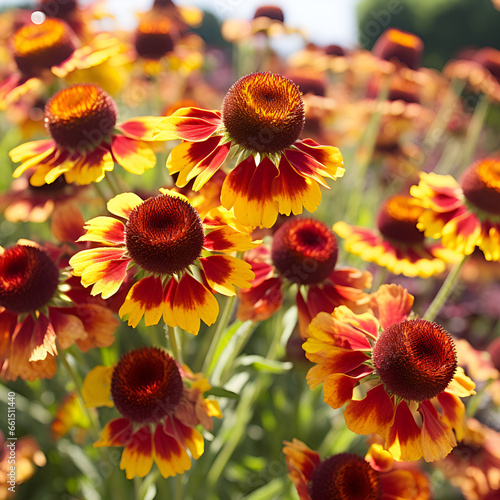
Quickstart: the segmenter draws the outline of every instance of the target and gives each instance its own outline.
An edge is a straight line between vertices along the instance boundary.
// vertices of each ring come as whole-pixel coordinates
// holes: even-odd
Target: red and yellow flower
[[[114,406],[122,416],[111,420],[107,423],[94,447],[124,447],[119,468],[125,470],[128,480],[136,476],[143,477],[150,472],[154,460],[164,478],[183,473],[192,466],[187,450],[195,460],[204,453],[204,440],[202,435],[195,427],[201,424],[207,431],[213,427],[212,417],[222,417],[218,403],[202,396],[211,388],[207,380],[199,374],[195,375],[186,367],[179,367],[174,359],[163,350],[152,347],[144,347],[126,353],[113,367],[99,366],[92,369],[85,379],[82,392],[87,407]]]
[[[322,461],[318,453],[312,450],[302,442],[294,438],[292,442],[285,441],[283,450],[289,471],[289,476],[297,490],[300,500],[427,500],[431,498],[429,479],[419,469],[408,467],[394,467],[394,458],[378,444],[373,444],[368,451],[364,459],[358,455],[351,453],[343,453],[332,456]]]
[[[447,262],[456,260],[457,256],[438,243],[426,244],[424,234],[417,229],[417,222],[424,211],[410,196],[401,194],[393,196],[386,200],[379,211],[377,218],[377,224],[378,230],[361,227],[351,226],[342,221],[335,223],[332,228],[340,237],[345,239],[345,248],[348,252],[361,256],[366,262],[374,262],[395,274],[401,274],[411,277],[418,276],[424,278],[438,274],[445,270]]]
[[[31,381],[40,378],[50,378],[56,373],[56,358],[59,349],[66,349],[74,343],[84,352],[93,347],[105,347],[111,345],[114,340],[113,334],[118,322],[113,316],[112,312],[104,306],[81,297],[84,290],[79,284],[72,281],[70,276],[60,272],[59,266],[65,266],[65,261],[62,257],[62,251],[56,248],[45,248],[27,240],[22,240],[16,245],[6,249],[0,248],[0,374],[5,379],[14,380],[18,377]]]
[[[408,319],[414,298],[404,289],[395,285],[383,285],[373,296],[372,313],[355,314],[344,306],[337,307],[332,314],[321,313],[314,318],[309,328],[309,338],[303,345],[307,358],[317,365],[309,370],[307,377],[311,389],[323,382],[324,400],[333,408],[340,408],[347,402],[344,414],[347,426],[352,431],[359,434],[378,433],[385,441],[385,447],[397,461],[417,460],[422,457],[429,462],[445,457],[463,437],[463,423],[465,408],[460,398],[474,394],[474,384],[458,365],[453,339],[441,326],[421,319]]]
[[[45,122],[52,139],[35,141],[18,146],[8,153],[13,162],[23,162],[15,171],[13,176],[18,177],[31,168],[35,170],[29,181],[34,186],[50,184],[63,174],[67,183],[87,184],[101,181],[109,171],[113,171],[115,162],[131,173],[139,175],[156,164],[156,157],[148,142],[153,140],[152,131],[158,119],[154,117],[138,117],[116,124],[117,116],[117,108],[115,102],[104,90],[93,84],[80,84],[58,91],[45,105]]]
[[[84,287],[93,286],[91,295],[101,294],[104,299],[110,297],[118,291],[125,278],[129,268],[135,267],[142,277],[131,288],[119,312],[119,316],[135,328],[144,315],[146,325],[156,325],[162,317],[165,323],[171,326],[178,326],[194,334],[199,333],[200,319],[210,326],[218,316],[218,305],[213,292],[230,296],[236,293],[235,286],[241,288],[249,287],[254,275],[249,264],[229,254],[255,247],[259,243],[253,243],[250,235],[228,224],[227,214],[217,209],[211,211],[202,222],[197,211],[184,196],[161,188],[161,195],[144,200],[132,193],[123,193],[108,201],[108,211],[126,221],[108,217],[97,217],[86,222],[87,233],[79,240],[96,242],[106,246],[81,251],[70,259],[74,275],[80,276]]]
[[[310,139],[298,140],[304,124],[304,106],[299,89],[293,82],[281,76],[270,73],[255,73],[243,77],[232,86],[224,98],[221,112],[194,108],[182,108],[160,122],[155,131],[155,138],[163,140],[183,139],[182,143],[173,149],[167,161],[170,174],[179,173],[177,185],[182,186],[195,179],[194,190],[199,190],[229,158],[235,158],[236,167],[230,171],[222,186],[221,203],[227,209],[233,209],[237,220],[246,225],[270,227],[275,223],[278,214],[300,214],[304,208],[310,211],[316,210],[321,198],[319,185],[329,188],[324,178],[336,179],[344,174],[342,157],[338,149],[331,146],[321,146]]]
[[[239,298],[238,319],[260,321],[268,318],[281,307],[283,296],[282,289],[292,285],[298,285],[296,300],[298,309],[300,334],[303,338],[307,338],[307,328],[312,318],[322,311],[330,313],[338,306],[342,304],[359,313],[368,308],[369,295],[363,291],[371,286],[372,274],[353,268],[336,268],[338,252],[337,242],[334,234],[324,223],[310,218],[292,218],[281,226],[274,234],[270,252],[264,245],[248,252],[246,259],[252,266],[255,276],[250,289],[240,291]]]
[[[122,51],[122,47],[118,39],[109,33],[102,33],[95,36],[87,45],[77,48],[78,40],[71,28],[62,20],[54,18],[49,18],[40,24],[27,24],[19,29],[12,38],[14,60],[18,68],[18,72],[14,73],[0,84],[0,108],[13,103],[29,91],[41,88],[47,76],[63,78],[75,70],[90,68],[101,64]]]
[[[420,216],[417,227],[427,236],[442,239],[443,245],[465,255],[470,255],[477,246],[482,250],[487,261],[500,261],[500,159],[493,157],[476,161],[468,167],[458,183],[451,175],[442,175],[421,172],[419,185],[411,187],[411,194],[424,210]]]

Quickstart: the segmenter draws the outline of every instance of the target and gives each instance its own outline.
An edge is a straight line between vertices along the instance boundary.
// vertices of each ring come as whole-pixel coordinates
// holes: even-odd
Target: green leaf
[[[228,390],[221,387],[212,387],[211,389],[206,392],[205,391],[205,396],[214,396],[227,398],[234,399],[239,399],[240,397],[239,395],[233,392]]]
[[[244,366],[253,366],[256,370],[260,372],[273,373],[282,373],[289,370],[293,367],[293,363],[289,362],[284,362],[273,360],[268,359],[264,357],[257,355],[249,355],[241,357],[237,360],[237,365]]]

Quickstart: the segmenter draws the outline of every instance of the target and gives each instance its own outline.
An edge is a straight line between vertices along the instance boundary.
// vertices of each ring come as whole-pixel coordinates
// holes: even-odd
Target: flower
[[[75,392],[70,392],[58,406],[55,418],[51,424],[51,436],[53,440],[58,440],[73,431],[72,439],[76,443],[83,444],[87,435],[90,424],[90,420],[88,414],[84,411],[82,403]]]
[[[343,453],[332,456],[322,461],[318,453],[312,450],[299,440],[294,438],[292,442],[285,441],[283,450],[289,471],[289,476],[297,490],[300,500],[391,500],[396,499],[427,500],[431,499],[429,480],[423,473],[416,469],[408,467],[395,468],[393,457],[378,444],[373,444],[368,451],[364,459],[358,455],[351,453]]]
[[[100,304],[87,302],[77,298],[81,293],[81,287],[67,280],[68,276],[60,272],[58,265],[65,266],[61,251],[56,248],[46,248],[27,240],[22,240],[16,245],[6,249],[0,248],[0,324],[2,343],[0,347],[0,375],[8,380],[14,380],[18,377],[31,381],[40,378],[50,378],[56,373],[56,364],[55,359],[59,349],[66,349],[75,342],[83,352],[95,346],[102,347],[111,345],[114,340],[113,334],[118,322],[107,308]]]
[[[270,227],[275,223],[278,214],[302,213],[303,207],[312,212],[317,208],[321,197],[319,183],[328,189],[324,177],[335,179],[344,173],[342,157],[338,149],[331,146],[321,146],[310,139],[298,140],[304,123],[304,106],[299,89],[294,83],[284,77],[267,72],[250,74],[241,78],[230,88],[223,101],[222,112],[193,108],[182,108],[159,122],[155,130],[155,138],[163,140],[183,139],[182,143],[173,149],[167,161],[170,174],[179,173],[177,185],[183,186],[195,177],[194,190],[199,190],[229,157],[237,157],[235,168],[231,170],[224,182],[221,194],[221,203],[227,209],[233,208],[236,219],[244,225]]]
[[[150,470],[154,460],[164,478],[174,476],[190,469],[191,463],[186,448],[196,460],[204,453],[204,438],[195,427],[200,423],[206,430],[212,430],[212,417],[222,417],[218,403],[202,396],[211,388],[208,381],[200,375],[194,375],[185,367],[180,368],[172,357],[162,350],[154,347],[143,347],[129,352],[122,356],[114,367],[98,366],[92,369],[85,378],[82,393],[87,407],[115,406],[122,416],[107,423],[94,447],[115,446],[125,446],[119,467],[126,472],[127,479],[137,476],[144,477]]]
[[[441,273],[445,270],[447,261],[457,260],[455,254],[443,248],[441,244],[429,244],[424,241],[424,234],[417,229],[417,221],[424,210],[408,195],[400,194],[388,198],[380,208],[377,218],[377,230],[349,225],[342,221],[335,223],[332,228],[340,237],[345,239],[345,249],[349,252],[362,257],[364,261],[374,262],[395,274],[402,274],[410,277],[419,276],[424,278]]]
[[[416,35],[393,28],[388,28],[376,41],[372,49],[372,53],[381,59],[392,62],[400,66],[406,67],[415,70],[419,70],[422,53],[424,46],[423,41]]]
[[[309,337],[303,346],[308,359],[317,364],[308,371],[307,379],[311,389],[323,382],[324,399],[333,408],[339,408],[347,403],[344,415],[348,429],[359,434],[378,433],[385,441],[385,447],[397,461],[416,460],[423,456],[426,461],[432,461],[445,457],[463,436],[464,405],[459,398],[474,394],[474,384],[457,365],[457,359],[452,336],[437,324],[420,319],[408,319],[414,298],[404,289],[395,285],[382,285],[374,295],[371,306],[374,313],[355,314],[343,305],[336,308],[332,314],[320,313],[313,319],[309,328]]]
[[[425,209],[419,217],[417,226],[427,236],[442,238],[443,245],[465,255],[470,255],[476,246],[480,248],[488,261],[500,261],[500,159],[491,157],[474,162],[466,170],[458,183],[451,175],[440,175],[433,173],[420,173],[420,183],[416,186],[412,186],[410,192],[420,206]]]
[[[246,259],[252,266],[255,276],[250,289],[239,291],[240,302],[237,315],[240,320],[260,321],[269,318],[281,305],[283,297],[282,289],[294,285],[298,285],[296,301],[298,307],[300,332],[303,339],[307,338],[307,328],[312,318],[322,311],[330,313],[338,306],[342,304],[357,312],[362,312],[368,308],[369,295],[362,291],[371,286],[371,273],[362,272],[354,268],[336,268],[338,249],[335,235],[324,223],[310,218],[293,218],[283,224],[274,234],[270,252],[263,246],[248,252]]]
[[[93,84],[80,84],[58,91],[45,105],[45,122],[52,139],[29,142],[19,146],[10,151],[9,155],[14,162],[23,162],[14,172],[13,177],[20,177],[27,169],[34,168],[35,172],[30,179],[30,183],[35,186],[52,183],[63,174],[67,183],[87,184],[101,181],[107,172],[112,171],[116,162],[132,173],[140,175],[147,169],[154,167],[156,160],[155,154],[146,141],[153,141],[151,132],[158,119],[153,117],[138,117],[116,124],[117,116],[117,108],[115,102],[104,90]]]
[[[464,439],[447,457],[437,463],[437,467],[453,485],[459,488],[467,500],[485,500],[489,498],[493,499],[500,494],[500,434],[477,421],[476,419],[470,418],[466,422]]]
[[[20,28],[13,36],[13,57],[18,68],[18,72],[12,74],[0,84],[0,104],[9,105],[31,90],[40,88],[47,74],[51,74],[62,79],[75,70],[88,68],[96,66],[116,55],[122,50],[120,43],[114,36],[108,33],[102,33],[95,36],[87,45],[77,48],[78,42],[76,36],[68,25],[64,21],[54,18],[47,18],[42,24],[29,23]]]
[[[235,286],[244,288],[250,286],[249,282],[254,276],[249,264],[229,254],[236,251],[243,251],[256,246],[249,235],[232,227],[217,217],[221,213],[212,210],[202,222],[196,210],[184,196],[161,188],[161,195],[144,200],[132,193],[123,193],[110,200],[107,205],[109,211],[127,222],[109,217],[99,217],[89,220],[86,225],[87,233],[78,240],[104,244],[105,246],[81,251],[70,259],[74,276],[80,276],[84,287],[93,286],[91,294],[108,298],[117,292],[125,278],[128,268],[135,267],[144,276],[131,288],[119,312],[119,316],[135,328],[144,315],[146,325],[157,324],[161,318],[170,326],[178,326],[194,334],[198,334],[201,318],[208,326],[216,320],[218,313],[218,305],[213,291],[231,296],[235,294]],[[196,279],[196,273],[201,273],[202,282]]]

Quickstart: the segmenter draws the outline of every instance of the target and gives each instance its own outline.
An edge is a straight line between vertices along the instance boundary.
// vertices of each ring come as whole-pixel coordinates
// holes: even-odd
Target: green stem
[[[178,363],[182,364],[183,360],[182,359],[182,354],[177,338],[175,328],[169,325],[167,325],[168,337],[170,343],[170,347],[172,351],[173,355],[175,359]]]
[[[94,188],[101,199],[103,200],[105,205],[106,205],[108,200],[104,193],[104,192],[100,184],[96,182],[94,183],[93,184]]]
[[[107,172],[105,179],[113,195],[114,196],[118,195],[120,192],[114,182],[113,183],[111,172]]]
[[[481,95],[476,106],[468,128],[463,147],[463,154],[462,169],[468,166],[472,160],[475,149],[489,108],[489,101],[485,95]]]
[[[209,348],[207,352],[203,366],[203,371],[207,377],[213,372],[215,365],[211,362],[218,345],[222,336],[222,335],[228,324],[230,317],[235,298],[234,294],[233,296],[226,298],[224,308],[219,320],[216,330],[210,344]]]
[[[449,297],[455,285],[461,269],[466,260],[467,256],[465,254],[461,261],[457,263],[453,266],[439,291],[426,311],[422,319],[429,321],[433,321]]]

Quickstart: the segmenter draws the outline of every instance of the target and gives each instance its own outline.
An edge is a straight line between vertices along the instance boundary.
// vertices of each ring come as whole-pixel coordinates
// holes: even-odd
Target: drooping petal
[[[308,155],[312,157],[322,166],[325,173],[320,174],[335,179],[344,175],[345,170],[342,165],[344,165],[342,155],[339,150],[339,149],[333,146],[327,146],[321,145],[310,139],[306,139],[295,142],[294,146]]]
[[[150,116],[145,116],[143,117],[135,117],[120,123],[116,124],[116,128],[128,137],[133,139],[145,141],[153,141],[153,131],[161,119],[160,117]]]
[[[85,352],[93,347],[107,347],[113,344],[114,340],[114,332],[119,323],[117,319],[113,315],[112,311],[107,308],[97,304],[81,304],[68,309],[68,313],[74,314],[82,323],[86,333],[85,337],[76,339],[76,343],[81,351]]]
[[[192,427],[185,425],[177,419],[175,422],[175,427],[178,435],[182,436],[184,444],[186,445],[194,459],[198,459],[204,452],[204,439],[202,435],[199,431]]]
[[[120,465],[120,469],[125,470],[127,479],[131,479],[135,476],[144,477],[148,474],[151,469],[153,462],[153,445],[150,427],[146,425],[134,432],[124,450],[122,454]]]
[[[24,161],[30,158],[36,157],[43,158],[52,152],[55,146],[55,142],[50,139],[48,140],[41,140],[28,142],[18,146],[10,151],[9,155],[13,163],[15,163]]]
[[[106,244],[107,245],[123,245],[125,240],[124,232],[125,228],[124,224],[119,220],[105,216],[98,216],[86,222],[84,226],[86,233],[79,238],[78,241],[89,241]]]
[[[391,284],[384,284],[373,294],[370,306],[378,319],[382,328],[385,329],[392,325],[400,322],[406,320],[412,309],[414,298],[407,290],[399,285]]]
[[[454,429],[457,440],[461,441],[464,435],[465,413],[465,405],[458,397],[445,391],[444,391],[437,396],[437,399],[443,411],[442,419],[448,424],[448,426]]]
[[[176,287],[173,308],[173,315],[178,325],[185,330],[196,335],[200,327],[200,319],[204,321],[209,326],[214,323],[218,316],[219,308],[217,301],[211,292],[202,284],[188,274],[184,274]]]
[[[55,333],[57,337],[57,343],[60,349],[66,349],[72,345],[77,339],[86,337],[87,335],[82,321],[71,313],[71,309],[63,307],[51,307],[49,310],[49,317]]]
[[[56,344],[56,333],[52,324],[46,315],[41,314],[34,325],[30,341],[30,351],[28,361],[42,361],[49,355],[56,356],[58,352]]]
[[[102,366],[96,366],[86,375],[82,389],[82,394],[86,407],[92,408],[104,406],[109,407],[113,407],[114,405],[111,399],[111,380],[114,367]]]
[[[46,175],[46,183],[52,183],[64,171],[66,183],[77,183],[83,185],[87,185],[95,182],[99,182],[104,179],[106,172],[111,172],[114,168],[114,162],[111,154],[107,148],[97,146],[94,150],[71,157],[58,167],[54,169]]]
[[[69,263],[73,268],[73,274],[80,277],[87,268],[93,264],[111,261],[119,261],[124,255],[124,248],[113,248],[99,247],[81,251],[76,254],[70,259]]]
[[[253,156],[249,156],[235,167],[228,175],[223,184],[221,192],[221,202],[224,207],[229,210],[233,208],[237,220],[245,225],[252,226],[272,227],[277,218],[278,212],[274,200],[272,189],[273,180],[279,175],[279,171],[271,161],[266,156],[257,167]]]
[[[281,289],[282,282],[280,277],[274,277],[261,282],[257,286],[253,286],[249,289],[240,291],[239,296],[239,302],[237,316],[241,321],[251,320],[252,321],[262,321],[269,318],[281,307],[283,296]]]
[[[363,400],[351,400],[346,407],[344,414],[345,421],[348,428],[355,433],[364,435],[373,433],[377,433],[383,437],[385,436],[388,428],[392,423],[395,415],[395,411],[394,404],[390,396],[386,392],[382,383],[374,388],[369,390]]]
[[[165,478],[183,473],[191,468],[191,462],[185,450],[176,438],[168,434],[164,430],[164,426],[160,425],[156,427],[153,439],[153,449],[154,459],[160,471],[161,475]]]
[[[334,409],[340,408],[353,397],[353,391],[355,386],[360,380],[356,377],[351,377],[347,375],[335,373],[335,374],[328,375],[324,382],[323,390],[324,392],[324,401]],[[310,370],[307,377],[311,390],[314,386],[310,383],[314,380],[308,375],[312,372]]]
[[[231,296],[236,294],[235,286],[242,289],[249,288],[254,277],[250,264],[242,260],[232,256],[220,255],[212,255],[204,258],[200,258],[204,273],[208,283],[214,290],[221,294]]]
[[[178,109],[176,112],[160,121],[155,128],[153,134],[154,138],[161,141],[180,139],[192,142],[197,142],[206,140],[213,134],[222,123],[219,112],[190,107]]]
[[[144,316],[146,326],[157,325],[162,316],[163,302],[163,287],[160,278],[150,276],[137,281],[129,291],[125,300],[119,311],[119,315],[122,320],[128,320],[128,325],[135,328]]]
[[[205,237],[203,247],[208,250],[211,251],[228,253],[238,251],[245,251],[258,246],[259,242],[253,242],[250,234],[238,231],[228,226],[223,226],[210,231]]]
[[[136,140],[125,136],[118,136],[113,136],[111,145],[111,149],[114,160],[126,170],[134,174],[139,175],[143,174],[146,170],[154,167],[156,163],[156,157],[152,149],[145,142]]]
[[[396,412],[393,424],[389,429],[386,436],[385,447],[397,461],[410,461],[417,460],[422,456],[421,435],[421,430],[416,423],[412,414],[406,402],[401,400],[396,409]]]
[[[117,418],[108,422],[104,428],[98,441],[94,443],[94,447],[107,447],[114,446],[119,447],[126,446],[130,441],[133,431],[132,423],[128,420],[124,418]]]

